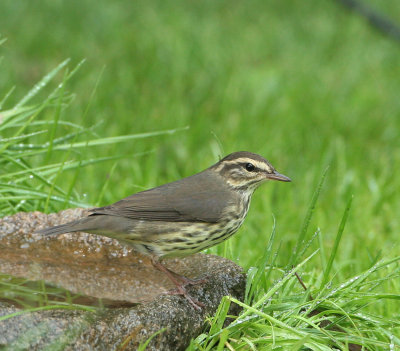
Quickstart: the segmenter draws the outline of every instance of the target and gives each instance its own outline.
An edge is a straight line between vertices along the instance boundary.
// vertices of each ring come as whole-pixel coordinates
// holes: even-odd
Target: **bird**
[[[192,297],[186,290],[186,286],[204,281],[203,279],[193,280],[176,273],[164,266],[162,260],[169,257],[187,256],[219,244],[232,236],[242,224],[248,212],[253,192],[263,183],[270,180],[290,182],[290,178],[276,171],[269,161],[257,154],[246,151],[232,152],[208,168],[196,174],[147,190],[136,193],[110,205],[91,209],[86,217],[64,224],[40,230],[36,232],[45,236],[74,232],[85,232],[113,238],[121,243],[132,247],[137,251],[150,257],[154,267],[164,272],[176,287],[174,294],[183,295],[194,308],[200,310],[204,305]]]

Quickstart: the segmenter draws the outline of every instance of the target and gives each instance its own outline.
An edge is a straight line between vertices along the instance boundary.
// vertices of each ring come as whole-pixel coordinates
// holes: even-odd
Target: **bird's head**
[[[265,159],[263,157],[253,153],[243,151],[232,153],[222,159],[210,168],[220,175],[227,183],[231,187],[235,190],[245,192],[249,191],[253,192],[259,185],[268,180],[275,180],[287,182],[291,182],[291,179],[277,172],[271,164]]]

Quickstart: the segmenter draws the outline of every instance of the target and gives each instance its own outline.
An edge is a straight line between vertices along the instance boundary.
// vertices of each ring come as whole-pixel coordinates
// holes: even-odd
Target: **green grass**
[[[295,265],[300,263],[314,251],[319,250],[299,271],[314,300],[320,299],[333,312],[322,313],[357,335],[357,325],[362,331],[371,315],[379,316],[377,335],[361,333],[364,337],[389,342],[391,334],[400,337],[397,323],[390,332],[388,325],[399,318],[397,261],[385,266],[350,289],[340,287],[354,277],[362,275],[380,262],[389,262],[399,255],[400,181],[396,175],[399,168],[400,92],[400,47],[370,27],[362,19],[332,2],[311,1],[290,3],[253,0],[243,2],[211,1],[194,2],[180,1],[63,1],[19,2],[4,0],[0,6],[1,38],[8,38],[1,48],[0,101],[15,87],[2,106],[0,114],[14,124],[0,123],[0,213],[4,215],[20,211],[44,210],[49,212],[85,204],[97,205],[110,203],[134,192],[183,177],[203,169],[231,151],[248,150],[263,154],[281,172],[294,180],[291,184],[269,183],[255,193],[248,217],[239,233],[226,244],[209,250],[233,259],[252,273],[258,283],[248,289],[252,299],[245,303],[252,308]],[[305,314],[312,304],[295,278],[291,277],[270,302],[257,309],[286,324],[278,327],[292,335],[292,327],[300,330],[296,337],[288,337],[283,348],[297,350],[305,342],[327,344],[333,338],[314,328],[308,335],[301,319],[315,320]],[[252,328],[246,322],[226,330],[219,327],[194,345],[210,345],[221,350],[226,347],[223,338],[237,347],[247,339],[261,347],[255,340],[277,323],[254,313],[255,323]],[[371,2],[372,6],[400,23],[396,1]],[[32,96],[26,93],[50,72],[48,84]],[[339,289],[335,298],[324,287],[328,284]],[[366,318],[353,317],[358,308]],[[365,297],[351,305],[357,293]],[[177,131],[173,134],[158,135],[165,130]],[[324,173],[324,185],[317,187]],[[376,349],[390,347],[373,344]],[[85,63],[74,72],[83,58]],[[269,241],[271,227],[275,233]],[[58,67],[68,57],[70,61]]]

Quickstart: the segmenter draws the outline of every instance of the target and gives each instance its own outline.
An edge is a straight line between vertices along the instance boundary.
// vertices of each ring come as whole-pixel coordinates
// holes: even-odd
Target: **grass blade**
[[[352,202],[353,198],[353,196],[351,196],[348,202],[341,220],[338,230],[333,248],[326,267],[323,274],[323,279],[321,285],[322,288],[328,281],[329,279],[329,274],[331,270],[335,256],[336,256],[339,245],[348,217]]]
[[[41,89],[45,87],[54,76],[62,69],[67,65],[70,60],[71,59],[66,59],[50,72],[39,81],[15,106],[14,108],[19,108],[23,106],[24,105],[36,95]]]
[[[125,142],[131,140],[146,138],[156,136],[168,134],[174,134],[174,133],[186,130],[190,127],[187,126],[185,127],[151,132],[134,134],[113,137],[109,137],[80,142],[76,142],[68,145],[65,144],[61,145],[57,145],[53,147],[53,150],[66,150],[70,148],[78,148],[82,147],[95,146]]]
[[[317,201],[319,196],[328,171],[329,167],[327,167],[324,172],[319,182],[316,190],[313,195],[311,202],[304,220],[300,234],[297,241],[296,246],[292,254],[289,263],[289,267],[294,266],[299,258],[299,254],[301,250],[301,246],[303,245],[306,234],[312,217],[315,210]]]

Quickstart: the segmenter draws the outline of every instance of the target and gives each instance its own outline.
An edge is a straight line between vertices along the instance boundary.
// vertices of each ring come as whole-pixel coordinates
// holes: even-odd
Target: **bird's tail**
[[[57,235],[65,233],[74,232],[82,230],[81,225],[80,227],[81,221],[79,220],[75,221],[74,221],[64,224],[43,229],[35,232],[35,233],[40,234],[47,236],[53,235]]]

